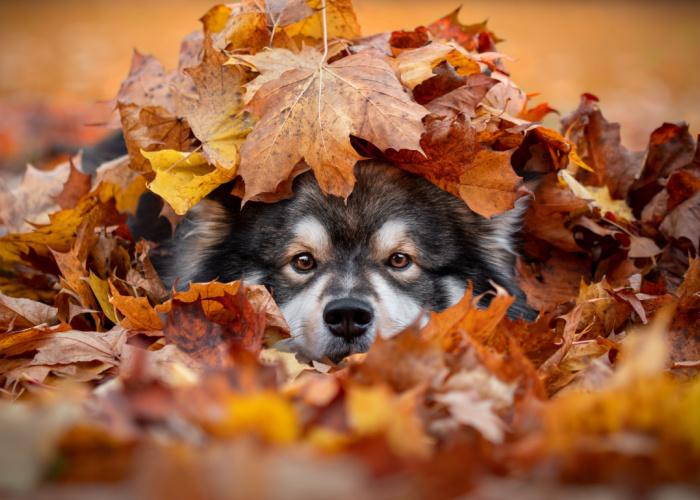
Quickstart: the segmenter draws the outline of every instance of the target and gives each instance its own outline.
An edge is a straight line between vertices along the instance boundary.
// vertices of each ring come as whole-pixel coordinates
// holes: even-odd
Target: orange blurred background
[[[498,49],[518,60],[507,64],[515,81],[528,93],[542,93],[533,103],[547,102],[564,114],[577,107],[580,94],[587,91],[598,96],[607,119],[622,122],[623,143],[630,149],[644,149],[650,132],[665,121],[688,121],[695,135],[700,129],[700,1],[571,1],[474,0],[466,2],[459,17],[464,24],[489,19],[489,28],[504,40]],[[176,65],[180,39],[199,28],[198,18],[214,3],[208,0],[0,0],[0,155],[21,164],[35,153],[16,116],[24,112],[42,113],[43,105],[50,105],[60,115],[52,126],[57,134],[73,132],[87,142],[103,133],[96,129],[83,129],[84,121],[99,121],[102,112],[90,106],[95,102],[113,97],[128,72],[133,47],[160,58],[169,70]],[[459,6],[457,1],[354,0],[356,12],[364,34],[415,27],[429,23]],[[24,143],[23,147],[11,144],[10,133]],[[556,117],[549,117],[547,125],[557,127]]]

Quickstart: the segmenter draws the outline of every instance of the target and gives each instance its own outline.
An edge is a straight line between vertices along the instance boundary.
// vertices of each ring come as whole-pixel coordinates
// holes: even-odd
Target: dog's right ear
[[[179,283],[181,287],[187,287],[190,281],[201,281],[201,274],[206,271],[205,267],[208,259],[220,244],[224,242],[229,236],[231,225],[231,211],[216,200],[207,198],[199,202],[189,211],[184,219],[177,228],[175,236],[170,244],[170,249],[172,256],[162,274],[163,283],[168,287],[179,277]]]
[[[522,178],[524,186],[528,189],[534,194],[542,183],[544,178],[544,174],[540,172],[528,171],[516,171],[516,174]]]

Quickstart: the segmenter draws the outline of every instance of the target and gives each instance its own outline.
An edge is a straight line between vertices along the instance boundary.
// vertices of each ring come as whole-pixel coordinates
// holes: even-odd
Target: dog
[[[243,278],[247,283],[267,286],[292,330],[287,346],[303,361],[328,359],[336,363],[352,352],[365,352],[378,334],[388,338],[417,321],[425,321],[428,310],[441,311],[461,300],[471,280],[475,295],[493,290],[492,282],[501,286],[516,298],[507,315],[532,320],[535,312],[526,307],[526,297],[514,281],[515,243],[525,205],[519,202],[514,209],[489,220],[471,211],[464,201],[444,191],[423,178],[386,163],[370,160],[358,162],[354,171],[358,183],[347,200],[323,194],[310,171],[296,178],[293,185],[294,197],[271,204],[251,201],[241,208],[241,199],[231,195],[231,185],[223,185],[190,210],[167,246],[170,256],[156,265],[166,286],[187,287],[188,282],[231,281]],[[488,295],[481,305],[489,303]]]

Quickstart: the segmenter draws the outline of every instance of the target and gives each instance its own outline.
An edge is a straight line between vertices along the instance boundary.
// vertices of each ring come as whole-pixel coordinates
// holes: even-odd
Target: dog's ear
[[[163,273],[163,282],[168,287],[179,277],[179,287],[187,287],[190,281],[199,280],[205,263],[217,246],[224,242],[229,237],[230,229],[231,211],[218,201],[207,198],[196,204],[188,213],[186,217],[177,228],[176,234],[170,246],[172,257]]]
[[[518,199],[515,203],[515,207],[507,212],[493,216],[488,224],[490,228],[485,247],[489,253],[489,257],[497,262],[502,270],[510,270],[514,264],[515,257],[517,253],[518,240],[517,235],[522,228],[524,215],[532,200],[532,196],[528,196]]]

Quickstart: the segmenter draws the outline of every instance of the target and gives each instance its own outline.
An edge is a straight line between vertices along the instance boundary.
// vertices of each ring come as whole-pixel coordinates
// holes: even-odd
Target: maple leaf
[[[268,25],[272,26],[273,32],[276,27],[283,27],[303,20],[317,13],[318,9],[311,6],[304,0],[267,0],[264,7],[268,17]]]
[[[382,150],[390,148],[420,150],[419,139],[423,129],[421,119],[428,112],[414,102],[404,93],[391,68],[386,62],[370,53],[362,53],[346,57],[332,64],[322,64],[322,55],[317,51],[308,50],[297,56],[287,51],[273,50],[278,58],[298,58],[300,67],[262,85],[246,108],[262,117],[241,148],[241,164],[238,172],[245,182],[246,191],[244,202],[261,193],[274,192],[280,183],[287,179],[295,166],[303,158],[313,170],[323,192],[347,198],[355,182],[351,169],[360,158],[351,146],[350,135],[368,140]],[[254,65],[255,59],[247,59]]]
[[[166,73],[164,66],[158,59],[152,56],[144,56],[135,49],[128,77],[122,83],[115,99],[116,101],[126,104],[134,103],[139,107],[148,106],[155,106],[163,108],[173,114],[177,112],[170,87],[174,75]]]
[[[428,103],[426,107],[431,113],[440,116],[450,119],[456,118],[461,112],[472,118],[476,118],[476,107],[485,96],[491,88],[499,82],[485,75],[479,74],[468,76],[464,85]]]
[[[550,257],[542,262],[537,262],[535,266],[529,266],[519,259],[516,265],[516,279],[527,298],[527,304],[531,309],[538,310],[552,311],[560,304],[566,304],[578,292],[581,278],[590,280],[590,260],[557,250],[553,250]]]
[[[529,207],[525,220],[527,231],[538,237],[545,240],[557,248],[569,252],[581,251],[576,242],[571,231],[567,227],[567,222],[590,212],[590,210],[586,201],[574,195],[568,187],[561,185],[556,174],[552,173],[544,176],[540,185],[535,193],[536,202]]]
[[[180,115],[186,117],[194,134],[202,143],[202,155],[212,164],[228,170],[235,170],[239,161],[238,148],[245,139],[255,121],[246,113],[241,111],[243,94],[241,85],[245,77],[241,69],[235,66],[224,65],[228,58],[216,50],[208,43],[205,43],[204,56],[201,65],[184,71],[194,80],[198,95],[198,99],[176,92],[174,95]]]
[[[4,181],[0,181],[0,219],[10,233],[25,233],[30,231],[34,228],[30,223],[46,224],[49,220],[49,214],[60,210],[55,198],[60,195],[70,175],[71,169],[71,162],[63,162],[52,170],[44,171],[37,169],[31,165],[27,165],[21,184],[13,189],[9,188]],[[79,155],[72,160],[77,165],[81,165],[81,159]]]
[[[162,322],[155,309],[151,306],[147,297],[134,297],[121,295],[111,286],[112,294],[110,298],[110,303],[126,318],[121,321],[121,325],[125,328],[131,331],[158,331],[162,330]]]
[[[642,207],[660,190],[664,180],[679,169],[693,163],[697,146],[689,132],[687,124],[679,125],[666,123],[650,134],[649,145],[641,172],[630,189],[631,203],[633,207]]]
[[[493,46],[500,41],[494,34],[487,30],[486,22],[479,23],[471,25],[464,25],[458,19],[459,13],[461,6],[449,14],[430,24],[427,28],[433,35],[436,40],[454,40],[468,50],[481,52],[493,50]],[[480,36],[481,32],[487,34],[486,40],[482,40]]]
[[[406,170],[422,176],[446,191],[463,199],[473,211],[488,218],[513,208],[515,201],[529,193],[513,170],[510,161],[512,151],[491,151],[484,148],[477,142],[475,130],[468,121],[436,119],[429,121],[427,133],[422,137],[420,143],[428,158],[422,158],[416,153],[408,151],[390,151],[385,154],[386,158]]]
[[[172,206],[176,214],[183,215],[198,202],[220,185],[234,179],[236,175],[236,169],[226,169],[222,167],[212,167],[200,153],[188,153],[171,150],[148,152],[142,151],[143,156],[149,160],[156,175],[155,179],[148,185],[149,189],[159,195]]]
[[[462,86],[466,83],[468,77],[461,76],[455,71],[454,67],[446,61],[441,61],[432,70],[433,75],[418,85],[413,90],[413,95],[415,100],[420,104],[424,105]]]
[[[697,251],[700,247],[700,191],[697,191],[694,195],[677,206],[664,220],[658,229],[668,237],[677,238],[687,238]]]
[[[116,209],[121,212],[128,212],[135,216],[141,195],[146,191],[146,179],[137,172],[130,168],[130,160],[126,155],[102,164],[96,171],[93,183],[94,186],[102,185],[101,191],[106,192],[111,191],[107,196],[115,199]]]
[[[584,94],[580,107],[576,110],[562,119],[562,130],[568,130],[578,149],[585,152],[582,157],[592,169],[591,171],[581,171],[578,176],[585,184],[597,187],[607,186],[612,197],[623,200],[642,168],[643,152],[630,153],[620,143],[620,125],[616,123],[610,123],[606,121],[592,99]]]
[[[70,169],[68,178],[65,183],[61,192],[57,195],[53,197],[56,202],[61,209],[66,209],[75,208],[80,199],[90,192],[92,184],[92,176],[89,174],[84,174],[76,168],[72,161],[70,161]],[[32,194],[36,197],[36,192]]]
[[[0,293],[0,329],[6,332],[19,330],[46,323],[49,324],[55,321],[56,317],[57,309],[48,305],[25,298],[13,298]]]
[[[351,0],[326,0],[326,30],[328,39],[337,38],[350,40],[361,36],[360,27],[358,23],[353,9]],[[316,13],[298,22],[285,27],[284,31],[291,37],[300,36],[313,38],[319,40],[324,39],[324,26],[323,15],[321,9],[323,0],[307,0],[308,5],[317,12]]]
[[[433,69],[444,60],[455,68],[456,73],[461,76],[466,76],[472,74],[478,74],[481,70],[479,65],[475,60],[464,54],[452,45],[442,45],[435,42],[420,48],[403,51],[396,60],[401,77],[401,81],[411,89],[422,83],[433,76]]]
[[[131,161],[130,167],[136,171],[153,176],[150,164],[141,154],[141,150],[152,151],[162,149],[191,150],[190,128],[186,121],[173,114],[164,108],[156,106],[147,106],[141,107],[135,104],[129,104],[119,103],[119,109],[121,117],[125,142]]]
[[[32,372],[41,383],[52,370],[62,374],[66,371],[64,365],[75,365],[81,363],[97,363],[96,369],[87,375],[87,380],[96,380],[104,377],[103,372],[117,366],[119,354],[126,339],[124,332],[118,328],[109,332],[100,333],[72,330],[67,324],[60,324],[53,327],[34,327],[24,331],[6,335],[0,340],[0,357],[22,357],[20,363],[7,364],[0,369],[0,375],[8,382],[20,378],[23,371]]]
[[[258,354],[262,344],[264,329],[264,311],[256,312],[254,307],[248,301],[243,287],[239,285],[237,293],[232,295],[225,291],[222,297],[208,297],[222,306],[214,311],[206,311],[202,301],[208,301],[198,294],[194,301],[182,301],[175,297],[171,300],[169,310],[165,313],[160,313],[163,321],[163,332],[168,342],[173,343],[192,356],[194,359],[210,366],[220,367],[232,362],[230,358],[230,349],[234,347],[244,347]]]

